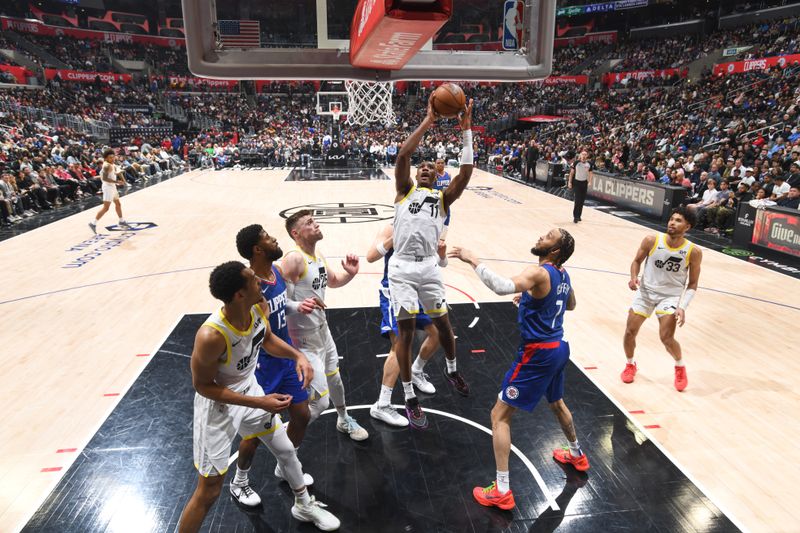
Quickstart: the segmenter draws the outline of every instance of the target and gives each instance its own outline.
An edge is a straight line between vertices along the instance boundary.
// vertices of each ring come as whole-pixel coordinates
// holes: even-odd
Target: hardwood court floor
[[[94,434],[183,314],[208,312],[217,306],[206,289],[210,267],[237,256],[233,238],[240,227],[257,221],[278,237],[285,250],[290,247],[279,212],[308,204],[342,205],[343,216],[329,218],[319,250],[334,264],[348,251],[363,255],[383,222],[368,219],[392,217],[392,181],[285,182],[288,171],[269,171],[195,171],[124,197],[125,218],[142,223],[132,232],[106,231],[94,241],[86,224],[92,215],[85,212],[0,243],[0,307],[4,320],[2,344],[7,364],[0,383],[5,409],[0,422],[0,528],[14,531],[22,527]],[[469,189],[455,205],[448,243],[473,247],[498,273],[515,274],[531,258],[529,251],[536,238],[553,226],[565,226],[576,236],[576,252],[568,264],[579,304],[565,321],[575,363],[637,422],[686,472],[735,523],[755,531],[792,531],[800,467],[787,446],[800,431],[800,398],[795,390],[800,371],[797,358],[800,281],[708,250],[705,254],[699,292],[687,314],[687,324],[679,333],[688,367],[689,387],[683,394],[672,389],[672,362],[659,343],[656,322],[648,321],[639,337],[637,383],[625,386],[618,378],[624,362],[621,341],[627,310],[633,294],[626,285],[632,255],[648,229],[595,210],[585,210],[583,223],[573,226],[569,202],[477,170]],[[328,292],[328,305],[339,308],[373,306],[380,267],[362,262],[361,273],[349,286]],[[451,263],[445,273],[450,303],[505,301],[485,288],[466,265]]]

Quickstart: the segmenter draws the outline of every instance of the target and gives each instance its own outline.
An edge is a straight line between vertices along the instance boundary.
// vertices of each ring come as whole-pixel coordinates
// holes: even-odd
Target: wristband
[[[388,252],[383,245],[383,241],[376,243],[375,247],[378,252],[381,256],[385,256]]]
[[[696,289],[687,289],[684,294],[683,298],[679,307],[683,309],[687,309],[691,301],[696,293]]]
[[[462,135],[463,141],[463,148],[461,154],[461,165],[474,165],[473,144],[473,139],[472,130],[470,129],[468,130],[464,130]]]

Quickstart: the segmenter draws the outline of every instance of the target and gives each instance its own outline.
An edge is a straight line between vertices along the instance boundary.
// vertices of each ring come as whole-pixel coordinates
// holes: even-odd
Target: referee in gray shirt
[[[587,195],[588,188],[591,184],[593,176],[593,166],[589,159],[589,153],[585,150],[580,153],[577,161],[573,163],[569,176],[568,183],[568,188],[573,190],[574,194],[574,200],[573,219],[574,223],[580,222],[584,203]]]

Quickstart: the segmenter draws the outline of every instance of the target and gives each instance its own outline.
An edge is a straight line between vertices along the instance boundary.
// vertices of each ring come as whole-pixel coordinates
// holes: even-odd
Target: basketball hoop
[[[393,82],[381,82],[346,80],[345,87],[348,94],[348,115],[346,121],[348,125],[364,125],[375,122],[380,122],[387,126],[395,124],[395,116],[392,106],[392,98]]]
[[[339,107],[335,106],[331,109],[331,112],[333,117],[334,123],[338,123],[340,119],[341,111]]]

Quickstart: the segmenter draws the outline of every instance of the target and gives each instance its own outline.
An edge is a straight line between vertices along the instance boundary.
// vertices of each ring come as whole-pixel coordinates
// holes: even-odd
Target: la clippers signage
[[[146,35],[138,35],[116,32],[109,32],[52,26],[33,19],[22,19],[7,17],[0,17],[2,24],[2,29],[47,36],[58,36],[65,35],[79,39],[101,40],[107,42],[116,42],[150,44],[166,47],[185,47],[185,40],[181,38],[171,38]]]
[[[783,68],[800,62],[800,54],[787,55],[768,57],[727,63],[717,64],[713,66],[713,74],[719,76],[739,73],[743,73],[755,70],[765,70],[776,66]]]
[[[588,195],[656,217],[662,217],[666,198],[666,190],[662,187],[645,184],[641,182],[616,178],[596,172],[594,172],[592,182],[588,191]]]
[[[128,74],[121,74],[110,72],[86,72],[62,69],[55,69],[45,68],[45,79],[52,80],[58,75],[61,79],[65,81],[87,83],[92,83],[99,77],[101,81],[105,82],[112,81],[116,82],[120,81],[127,82],[131,82],[132,76]]]
[[[237,80],[227,80],[181,76],[169,76],[168,81],[170,85],[196,86],[219,87],[225,87],[230,89],[236,86],[238,82]]]
[[[764,209],[758,209],[756,216],[752,239],[752,243],[761,246],[784,253],[800,257],[800,214],[789,213],[782,210]]]

